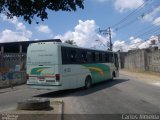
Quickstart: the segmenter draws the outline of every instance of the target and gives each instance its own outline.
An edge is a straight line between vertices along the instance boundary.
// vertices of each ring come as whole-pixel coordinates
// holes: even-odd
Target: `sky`
[[[5,42],[23,41],[36,40],[54,39],[56,38],[60,39],[64,42],[66,40],[74,40],[78,46],[82,47],[91,48],[102,49],[107,50],[107,43],[109,39],[108,35],[105,35],[99,32],[99,28],[103,30],[104,29],[108,29],[108,27],[111,27],[113,50],[117,51],[119,50],[123,51],[127,51],[131,49],[144,48],[148,47],[152,39],[156,39],[156,43],[158,43],[157,37],[154,35],[160,34],[160,0],[84,0],[84,9],[78,9],[74,12],[66,12],[60,11],[56,12],[52,11],[48,11],[48,19],[44,21],[39,21],[39,24],[36,24],[36,19],[30,24],[24,22],[22,18],[15,17],[12,19],[8,19],[4,14],[0,14],[0,43]]]

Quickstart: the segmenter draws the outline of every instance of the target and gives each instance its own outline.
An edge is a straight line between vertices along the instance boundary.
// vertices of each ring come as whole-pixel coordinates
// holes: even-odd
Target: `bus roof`
[[[72,45],[67,43],[59,42],[61,41],[57,41],[53,42],[55,41],[49,42],[50,41],[46,42],[39,42],[30,44],[30,45],[35,44],[33,45],[38,44],[51,44],[52,43],[58,46],[68,47],[77,48],[83,49],[86,50],[95,50],[93,51],[97,50],[95,51],[108,52],[112,52],[113,54],[113,51],[105,50],[96,49],[90,48],[80,47],[76,45]],[[116,53],[115,51],[114,53]]]

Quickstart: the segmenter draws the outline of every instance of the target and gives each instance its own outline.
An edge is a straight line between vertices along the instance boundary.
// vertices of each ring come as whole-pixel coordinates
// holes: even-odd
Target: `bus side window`
[[[102,62],[102,53],[99,53],[99,62]]]
[[[91,51],[87,51],[87,60],[90,64],[92,61],[92,55]]]
[[[96,60],[96,61],[94,62],[99,63],[99,52],[95,52]]]
[[[76,50],[72,49],[70,51],[70,57],[69,55],[70,59],[71,64],[72,63],[76,63],[77,59],[77,55]]]
[[[82,63],[81,54],[81,50],[79,49],[77,49],[77,64],[81,64]]]
[[[87,51],[82,51],[81,53],[82,63],[87,63]]]
[[[93,52],[91,53],[92,61],[94,64],[96,60],[95,52]]]
[[[105,62],[106,62],[105,57],[105,53],[102,53],[102,61]]]
[[[109,62],[109,54],[107,53],[105,53],[105,62]]]
[[[68,55],[67,48],[63,47],[61,47],[62,57],[62,64],[68,64],[69,60],[68,62]]]
[[[113,53],[109,53],[109,63],[113,63]]]
[[[119,68],[118,55],[116,54],[114,54],[115,60],[115,65],[117,69]]]

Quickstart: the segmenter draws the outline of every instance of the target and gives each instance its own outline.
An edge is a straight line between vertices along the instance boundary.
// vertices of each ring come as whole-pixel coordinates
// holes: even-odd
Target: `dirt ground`
[[[121,69],[123,70],[120,70],[120,74],[125,75],[140,81],[148,83],[153,85],[160,86],[160,73],[148,72],[142,72],[130,71],[125,69]]]

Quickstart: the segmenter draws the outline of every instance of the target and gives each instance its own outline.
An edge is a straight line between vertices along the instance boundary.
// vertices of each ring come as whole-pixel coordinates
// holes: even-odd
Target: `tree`
[[[72,45],[76,45],[76,41],[75,43],[74,40],[67,40],[64,42]]]
[[[27,22],[30,24],[32,23],[33,19],[35,19],[35,17],[39,18],[43,21],[45,20],[43,19],[48,19],[48,15],[47,12],[48,10],[55,11],[76,11],[78,7],[82,9],[84,8],[84,4],[83,6],[84,0],[0,0],[0,13],[6,14],[8,18],[13,18],[13,16],[20,17],[21,17]],[[37,23],[38,25],[38,22]]]

